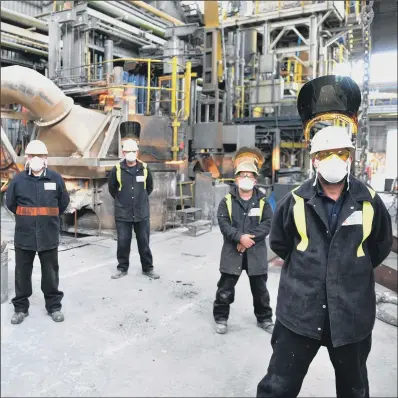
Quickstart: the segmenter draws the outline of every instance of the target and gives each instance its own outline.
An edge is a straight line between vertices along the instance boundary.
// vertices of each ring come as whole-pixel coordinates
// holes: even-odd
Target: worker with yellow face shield
[[[328,126],[315,133],[311,142],[310,153],[315,176],[288,194],[279,202],[275,211],[270,234],[270,248],[283,259],[276,311],[276,320],[271,341],[273,352],[266,375],[258,384],[257,397],[298,397],[303,380],[314,357],[321,346],[326,346],[335,371],[337,397],[369,397],[369,391],[366,361],[371,349],[372,331],[375,321],[375,309],[374,268],[380,265],[390,252],[392,245],[392,230],[391,219],[380,197],[371,189],[350,174],[355,149],[347,127]],[[311,118],[321,118],[324,122],[334,117],[332,113],[353,117],[359,105],[357,94],[360,90],[351,79],[326,76],[314,80],[304,85],[298,99],[298,106],[305,128]]]

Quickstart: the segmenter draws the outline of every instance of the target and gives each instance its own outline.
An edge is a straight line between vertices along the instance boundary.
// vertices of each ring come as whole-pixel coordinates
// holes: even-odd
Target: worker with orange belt
[[[38,140],[33,140],[27,146],[25,152],[27,159],[25,171],[16,175],[11,182],[7,191],[6,204],[10,211],[14,213],[16,222],[14,243],[15,247],[15,297],[12,301],[15,311],[11,320],[11,324],[20,324],[28,314],[29,304],[29,298],[32,294],[32,276],[33,264],[36,253],[38,253],[41,265],[42,275],[41,287],[44,294],[46,310],[55,322],[61,322],[65,319],[61,311],[61,301],[64,294],[58,289],[59,281],[58,248],[59,244],[60,216],[66,209],[70,200],[63,178],[57,173],[47,168],[47,159],[48,151],[45,144]]]

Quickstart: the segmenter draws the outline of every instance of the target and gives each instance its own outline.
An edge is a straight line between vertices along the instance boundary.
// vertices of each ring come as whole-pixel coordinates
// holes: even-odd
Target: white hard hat
[[[42,141],[38,140],[33,140],[28,143],[28,144],[25,150],[25,154],[28,155],[48,155],[48,151],[46,146]]]
[[[355,148],[352,142],[347,129],[343,127],[332,126],[328,126],[318,131],[314,136],[311,142],[311,147],[310,156],[321,151],[345,148],[352,150],[356,149]]]
[[[128,139],[122,142],[122,150],[126,152],[133,152],[138,151],[138,145],[136,141],[132,139]]]

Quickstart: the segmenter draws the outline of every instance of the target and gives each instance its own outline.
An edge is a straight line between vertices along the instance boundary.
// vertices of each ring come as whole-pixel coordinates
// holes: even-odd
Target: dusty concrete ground
[[[156,270],[161,276],[161,280],[151,281],[141,275],[136,245],[132,244],[131,267],[128,276],[119,280],[111,280],[110,276],[116,266],[115,254],[117,242],[108,238],[92,240],[92,244],[72,249],[60,251],[60,287],[65,293],[64,303],[65,323],[56,324],[46,314],[43,297],[40,288],[40,265],[37,260],[34,266],[30,316],[19,326],[9,324],[13,309],[10,303],[14,289],[14,252],[9,249],[9,300],[1,306],[1,397],[38,396],[225,396],[247,397],[255,396],[257,384],[265,373],[271,353],[270,336],[257,327],[252,307],[252,300],[247,276],[243,274],[237,286],[236,300],[232,307],[228,335],[218,335],[213,331],[212,304],[219,275],[218,264],[222,239],[217,227],[212,232],[196,238],[187,237],[182,230],[153,234],[151,243]],[[373,348],[368,361],[368,368],[372,397],[397,397],[397,328],[376,320],[373,338]],[[326,349],[322,348],[315,359],[304,382],[300,397],[335,397],[334,374]],[[269,267],[269,289],[274,307],[279,277],[279,267]],[[9,228],[13,225],[2,213],[2,234],[12,239]]]

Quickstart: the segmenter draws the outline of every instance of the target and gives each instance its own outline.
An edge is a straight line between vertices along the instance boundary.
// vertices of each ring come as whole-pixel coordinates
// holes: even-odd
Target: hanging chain
[[[359,171],[358,175],[360,178],[364,177],[365,172],[369,135],[369,122],[368,118],[369,100],[369,82],[370,76],[369,76],[371,52],[371,31],[370,27],[374,17],[374,13],[373,8],[374,0],[371,0],[364,6],[361,13],[363,42],[364,44],[364,73],[363,80],[362,103],[362,116],[360,142],[361,152],[359,166]]]

